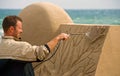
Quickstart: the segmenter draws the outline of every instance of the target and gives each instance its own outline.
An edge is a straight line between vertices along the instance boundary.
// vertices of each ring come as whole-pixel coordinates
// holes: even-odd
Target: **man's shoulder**
[[[28,45],[26,46],[31,46],[31,44],[25,41],[14,41],[14,43],[18,45],[24,46]]]

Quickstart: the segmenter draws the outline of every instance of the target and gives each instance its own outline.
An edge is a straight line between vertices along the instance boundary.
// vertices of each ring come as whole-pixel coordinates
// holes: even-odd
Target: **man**
[[[2,76],[34,76],[34,74],[33,69],[32,69],[30,64],[27,64],[35,61],[41,61],[45,59],[46,57],[53,49],[60,40],[64,40],[68,39],[69,35],[68,35],[64,33],[59,34],[59,35],[47,43],[47,44],[39,46],[33,46],[27,42],[19,41],[21,38],[21,33],[23,32],[22,27],[22,19],[20,17],[16,16],[7,16],[3,21],[2,25],[4,33],[4,37],[3,35],[0,45],[0,61],[1,59],[0,65],[0,69],[2,68],[2,70],[0,70],[0,74]],[[6,70],[7,69],[9,70]]]

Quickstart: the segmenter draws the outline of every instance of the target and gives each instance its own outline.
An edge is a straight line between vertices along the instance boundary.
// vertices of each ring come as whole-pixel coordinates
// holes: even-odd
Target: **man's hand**
[[[69,35],[65,33],[62,33],[57,36],[58,41],[63,40],[67,40],[69,37]]]
[[[67,40],[69,37],[69,35],[65,33],[62,33],[60,34],[46,44],[49,46],[49,47],[51,51],[52,51],[57,44],[60,40]]]

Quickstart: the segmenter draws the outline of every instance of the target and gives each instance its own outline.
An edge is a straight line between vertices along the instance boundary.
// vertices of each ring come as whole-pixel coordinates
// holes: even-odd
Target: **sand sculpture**
[[[119,65],[119,61],[118,60],[117,66],[115,63],[113,66],[116,65],[117,68],[116,71],[118,72],[112,72],[115,70],[111,70],[111,73],[114,73],[110,75],[108,74],[107,74],[109,71],[108,70],[109,69],[104,66],[108,66],[109,67],[104,60],[106,59],[107,61],[107,51],[112,49],[112,52],[115,51],[113,60],[116,61],[117,62],[114,57],[118,58],[118,55],[116,56],[118,50],[115,50],[120,48],[118,46],[117,48],[115,44],[114,41],[113,43],[114,39],[109,39],[109,37],[112,38],[111,31],[113,31],[113,29],[111,27],[110,30],[109,30],[109,26],[99,25],[91,25],[73,24],[72,20],[71,19],[65,11],[61,8],[53,4],[49,3],[34,3],[22,10],[22,11],[19,16],[22,17],[23,21],[24,21],[23,26],[23,28],[24,32],[22,36],[23,40],[30,42],[32,44],[40,45],[45,43],[55,36],[57,34],[63,32],[71,34],[71,35],[70,39],[64,42],[62,41],[59,43],[61,44],[55,47],[58,48],[56,53],[55,54],[51,59],[44,62],[40,62],[34,63],[33,64],[34,71],[36,76],[96,76],[118,76],[120,75],[118,71],[120,68],[117,67]],[[112,60],[110,58],[109,61],[111,63],[110,66],[112,66]],[[118,33],[118,31],[117,34],[113,34],[116,36],[115,38],[117,37]],[[49,58],[54,52],[47,57]],[[107,70],[107,73],[102,72],[106,70]],[[108,45],[112,43],[111,42],[112,40],[113,45],[112,45]],[[107,35],[108,29],[109,31],[109,32],[108,35]],[[119,31],[120,31],[119,29],[115,28]],[[105,68],[101,69],[101,67],[103,67]],[[116,39],[116,43],[118,39]],[[115,45],[115,46],[113,47],[111,46]],[[100,57],[100,61],[99,63],[99,59]],[[107,36],[107,38],[106,39],[106,34]],[[116,32],[112,32],[115,33],[117,33]],[[105,45],[104,43],[105,40]],[[104,47],[103,49],[101,48]],[[105,64],[107,65],[103,65],[104,64]],[[102,55],[101,53],[102,51]],[[97,72],[96,70],[97,68]]]
[[[19,15],[23,20],[23,22],[24,20],[23,25],[24,23],[23,28],[24,31],[22,39],[27,41],[31,43],[32,44],[36,44],[38,45],[43,44],[47,42],[52,39],[55,35],[55,33],[59,27],[61,23],[73,23],[72,20],[65,11],[61,8],[57,6],[50,3],[46,3],[42,2],[44,3],[34,3],[30,5],[23,9]]]

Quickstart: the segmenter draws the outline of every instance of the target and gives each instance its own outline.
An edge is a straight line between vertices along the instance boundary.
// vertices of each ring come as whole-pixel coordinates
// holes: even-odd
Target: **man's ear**
[[[15,29],[13,26],[9,26],[11,27],[7,30],[11,33],[13,33]]]

